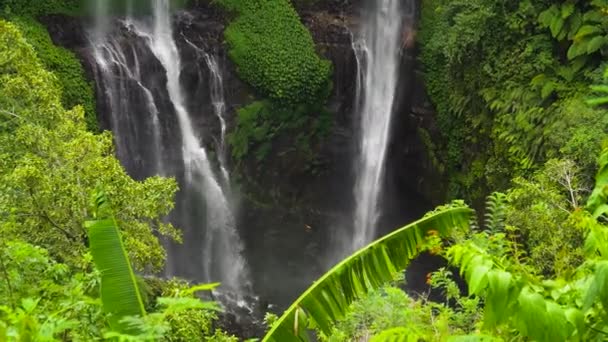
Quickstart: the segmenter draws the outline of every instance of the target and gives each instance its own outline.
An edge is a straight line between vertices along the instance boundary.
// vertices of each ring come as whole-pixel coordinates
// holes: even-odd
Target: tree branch
[[[55,228],[60,231],[69,239],[73,241],[78,241],[78,237],[77,237],[59,225],[55,222],[50,217],[38,203],[33,193],[31,188],[30,187],[29,192],[31,197],[33,202],[34,202],[35,208],[38,212],[38,216],[44,219],[49,223]]]

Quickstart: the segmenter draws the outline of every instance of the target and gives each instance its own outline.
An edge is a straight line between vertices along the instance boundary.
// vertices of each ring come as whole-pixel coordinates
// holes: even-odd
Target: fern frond
[[[507,197],[505,193],[495,192],[487,197],[486,205],[485,220],[484,219],[485,228],[489,230],[490,232],[495,233],[504,231],[505,226]]]

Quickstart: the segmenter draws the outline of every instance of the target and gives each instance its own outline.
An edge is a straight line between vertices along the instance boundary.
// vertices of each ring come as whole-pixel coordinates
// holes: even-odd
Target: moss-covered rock
[[[237,65],[240,76],[254,87],[261,95],[279,103],[292,105],[324,102],[329,94],[330,86],[331,64],[317,56],[311,34],[300,21],[298,15],[288,0],[218,0],[219,4],[236,16],[226,29],[225,36],[230,48],[230,56]]]

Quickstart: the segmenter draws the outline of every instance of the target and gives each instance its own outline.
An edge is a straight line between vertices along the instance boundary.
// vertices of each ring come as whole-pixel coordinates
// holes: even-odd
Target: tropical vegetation
[[[166,255],[158,237],[180,240],[180,232],[163,219],[173,207],[172,199],[177,188],[175,180],[157,177],[138,182],[128,176],[114,155],[112,138],[109,133],[95,134],[87,130],[82,106],[66,109],[62,103],[62,89],[55,74],[46,70],[36,53],[15,24],[0,19],[0,340],[16,341],[97,340],[105,337],[121,340],[201,340],[216,334],[212,325],[217,316],[215,309],[193,297],[195,291],[213,289],[207,286],[190,289],[187,283],[160,281],[160,289],[151,292],[152,281],[138,277],[135,285],[133,271],[153,273],[162,269]],[[130,293],[149,292],[146,304],[141,293],[136,310],[142,310],[144,304],[151,313],[145,316],[136,315],[141,312],[111,302],[127,288],[131,289]],[[107,280],[107,269],[129,270],[130,287],[125,286],[125,276]],[[89,201],[101,184],[111,201]],[[123,329],[123,324],[138,327],[136,331]],[[110,248],[102,242],[109,238],[115,248]],[[96,216],[87,230],[84,223]],[[129,322],[123,323],[119,320],[123,315]],[[217,335],[220,340],[225,336],[218,330]],[[110,227],[104,219],[112,217]],[[128,310],[115,312],[117,306]]]
[[[608,0],[423,0],[418,31],[420,68],[434,109],[437,129],[418,127],[419,137],[442,181],[435,184],[447,205],[353,253],[317,280],[286,311],[267,314],[267,341],[605,341],[608,331]],[[218,326],[219,304],[201,299],[201,293],[213,292],[219,284],[191,284],[183,280],[158,278],[167,257],[162,240],[181,242],[181,231],[168,222],[178,188],[176,179],[156,177],[135,181],[116,159],[113,134],[98,129],[94,89],[75,53],[55,45],[42,22],[50,14],[86,15],[88,9],[78,0],[0,0],[0,341],[237,341]],[[332,64],[321,56],[295,8],[310,6],[339,6],[337,1],[301,0],[212,0],[227,21],[224,36],[229,57],[250,92],[236,113],[229,137],[233,158],[245,178],[256,181],[249,171],[266,172],[261,166],[268,155],[284,156],[288,152],[276,150],[279,140],[315,168],[313,143],[322,143],[335,120],[325,106],[331,91]],[[426,284],[417,284],[407,266],[416,258],[440,259],[443,266],[424,275]],[[135,7],[145,9],[147,1],[136,0]],[[113,10],[123,4],[110,0]],[[268,190],[258,184],[258,193]]]
[[[420,25],[421,59],[430,96],[437,110],[438,125],[442,137],[432,147],[439,168],[447,178],[448,196],[465,198],[481,205],[485,195],[493,189],[507,189],[512,178],[532,173],[550,159],[565,158],[574,161],[588,178],[592,177],[595,164],[594,158],[599,152],[608,127],[608,119],[603,108],[593,108],[585,104],[590,97],[589,84],[600,84],[605,67],[606,37],[604,32],[608,18],[605,14],[607,6],[606,1],[530,1],[478,0],[470,1],[424,0]]]
[[[318,56],[311,34],[301,22],[297,13],[290,2],[286,0],[217,0],[232,18],[225,32],[225,38],[230,47],[229,55],[236,65],[239,75],[257,91],[259,100],[239,110],[237,118],[237,126],[230,139],[234,156],[238,161],[249,154],[251,147],[259,162],[267,155],[275,138],[281,133],[298,131],[304,129],[309,134],[298,134],[295,141],[304,151],[310,144],[311,138],[323,135],[327,122],[331,123],[331,118],[324,108],[325,102],[330,94],[332,66],[330,62]]]
[[[495,193],[488,197],[484,221],[469,225],[470,211],[459,200],[447,209],[442,208],[417,222],[373,243],[349,257],[317,281],[277,320],[272,323],[265,341],[310,340],[310,330],[316,330],[322,341],[350,341],[354,340],[389,341],[505,341],[510,340],[557,341],[601,341],[608,331],[607,311],[608,305],[608,249],[608,147],[599,158],[600,169],[596,178],[596,186],[585,205],[578,206],[566,182],[568,175],[549,179],[563,192],[554,196],[539,196],[533,192],[527,194],[537,203],[530,203],[520,195],[522,190],[530,191],[544,180],[540,175],[528,184],[523,184],[506,193]],[[428,285],[441,291],[444,302],[433,301],[424,296],[413,298],[397,287],[388,286],[414,255],[423,250],[443,257],[449,265],[457,269],[468,287],[463,291],[451,269],[443,268],[426,276]],[[542,226],[547,216],[535,214],[539,207],[566,211],[565,215],[548,219],[564,226]],[[556,233],[557,237],[528,238],[525,223],[535,223],[534,229],[542,233]],[[567,245],[556,247],[545,242],[560,242],[563,233],[570,234]],[[525,218],[510,215],[514,210],[521,210]],[[543,172],[552,174],[554,165],[548,164]],[[450,219],[445,221],[441,216],[447,214]],[[399,263],[391,262],[396,255]],[[421,229],[421,225],[435,229]],[[542,258],[535,256],[542,250]]]

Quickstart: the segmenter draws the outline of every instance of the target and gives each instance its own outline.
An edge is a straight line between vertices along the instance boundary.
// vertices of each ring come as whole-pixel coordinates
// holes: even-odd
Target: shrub
[[[47,0],[43,1],[37,0],[0,0],[0,10],[4,10],[5,14],[20,15],[27,15],[36,16],[45,14],[56,13],[75,14],[81,11],[84,7],[84,0]]]
[[[73,52],[61,47],[55,46],[51,40],[46,28],[36,20],[31,17],[15,17],[10,19],[19,29],[29,44],[32,45],[39,59],[43,64],[46,70],[53,72],[57,77],[59,85],[62,90],[61,100],[64,107],[68,108],[72,108],[78,105],[82,106],[84,110],[87,127],[90,131],[97,131],[98,127],[93,86],[86,78],[83,68],[78,59]]]
[[[292,105],[324,102],[329,92],[331,65],[329,61],[323,60],[316,54],[314,43],[310,34],[300,21],[296,12],[288,0],[218,0],[219,4],[236,16],[225,31],[225,37],[230,46],[230,56],[237,65],[240,76],[254,87],[262,95],[279,103]]]
[[[272,140],[282,132],[298,130],[299,132],[294,135],[296,148],[310,151],[310,143],[312,139],[324,136],[328,133],[332,123],[331,115],[319,105],[302,105],[294,107],[282,107],[269,101],[257,101],[238,110],[236,130],[230,134],[229,139],[234,157],[240,160],[250,152],[254,152],[257,160],[262,161],[272,149]],[[309,113],[318,113],[313,118]]]

